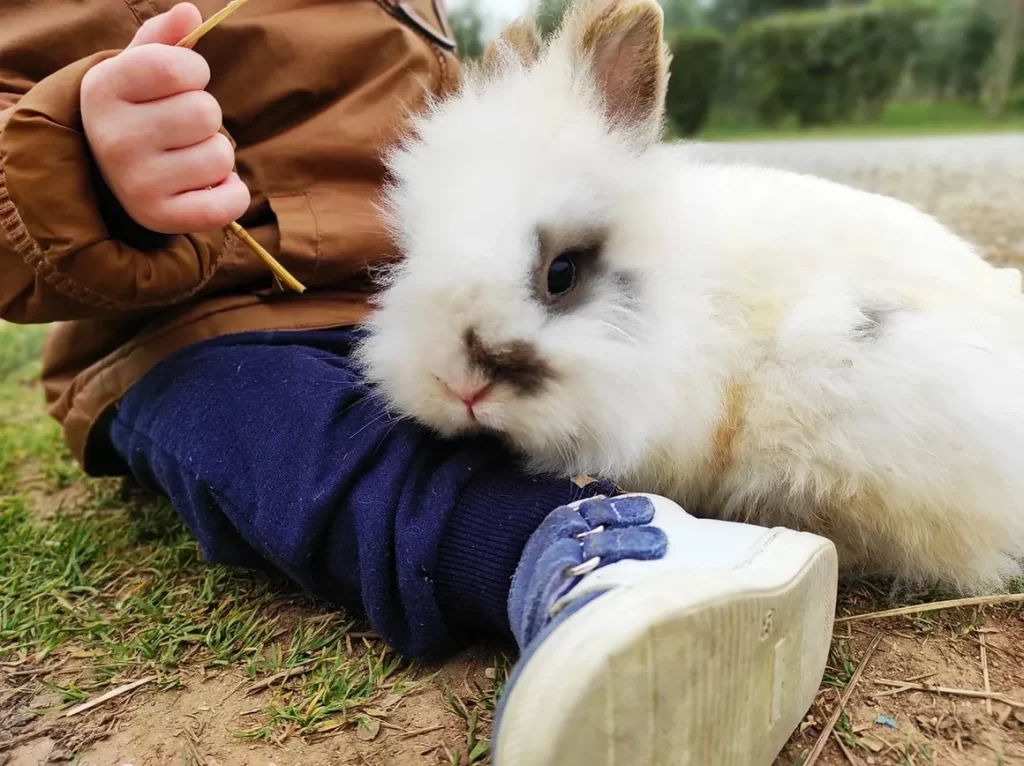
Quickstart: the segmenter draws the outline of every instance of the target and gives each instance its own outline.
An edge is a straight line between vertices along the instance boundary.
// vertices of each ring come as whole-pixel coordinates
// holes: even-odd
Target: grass
[[[468,766],[485,763],[490,753],[490,740],[489,735],[497,705],[511,671],[511,665],[507,657],[500,657],[489,670],[487,676],[492,682],[486,690],[475,683],[474,696],[470,699],[463,699],[449,686],[443,690],[443,701],[449,711],[462,720],[466,730],[464,748],[462,752],[448,756],[452,766]]]
[[[772,128],[742,122],[721,113],[713,113],[699,138],[710,141],[818,138],[856,138],[1012,132],[1024,131],[1024,102],[1018,100],[1009,114],[998,120],[990,119],[981,106],[960,102],[902,102],[890,104],[877,122],[867,123],[852,123],[803,129],[791,118]]]
[[[312,734],[329,725],[353,724],[374,701],[415,688],[415,667],[358,631],[356,622],[294,591],[287,583],[260,575],[203,563],[196,542],[166,502],[123,487],[119,481],[86,481],[67,454],[57,426],[43,411],[36,381],[43,330],[0,325],[0,552],[0,660],[45,666],[51,657],[74,655],[73,671],[45,684],[60,695],[62,708],[81,701],[102,688],[149,673],[157,673],[162,688],[178,685],[182,671],[227,666],[240,667],[253,682],[302,665],[303,683],[281,690],[267,706],[261,723],[238,736],[268,738],[290,733]]]

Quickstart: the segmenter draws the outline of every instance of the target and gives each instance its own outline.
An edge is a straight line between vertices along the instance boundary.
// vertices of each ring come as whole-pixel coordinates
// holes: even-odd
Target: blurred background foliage
[[[665,13],[666,39],[673,53],[667,110],[672,136],[730,137],[762,132],[920,132],[1024,128],[1024,0],[660,0]],[[461,54],[467,61],[479,57],[488,41],[487,29],[495,28],[484,0],[465,0],[450,12]],[[545,35],[556,29],[567,0],[539,0],[537,16]]]

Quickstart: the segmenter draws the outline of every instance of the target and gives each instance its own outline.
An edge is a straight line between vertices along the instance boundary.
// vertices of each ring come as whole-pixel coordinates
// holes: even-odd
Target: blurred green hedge
[[[922,24],[921,33],[923,44],[911,67],[912,83],[920,97],[966,99],[977,102],[981,99],[990,62],[995,51],[1000,29],[999,8],[997,3],[975,0],[949,0],[940,5],[935,16]]]
[[[752,113],[763,123],[773,124],[792,114],[805,126],[828,124],[844,120],[878,118],[897,86],[911,56],[918,47],[917,25],[930,11],[916,4],[895,6],[842,8],[777,14],[745,24],[738,30],[729,53],[730,81],[736,89],[736,105]]]
[[[680,136],[691,136],[698,132],[707,118],[719,79],[725,48],[724,38],[714,29],[684,28],[671,33],[666,39],[672,55],[666,102],[666,112],[670,125]]]

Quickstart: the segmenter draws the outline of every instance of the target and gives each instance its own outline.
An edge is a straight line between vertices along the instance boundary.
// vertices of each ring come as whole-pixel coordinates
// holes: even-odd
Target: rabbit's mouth
[[[443,397],[452,403],[454,409],[461,410],[471,425],[484,425],[481,419],[483,412],[488,410],[495,391],[495,384],[484,379],[477,375],[466,376],[457,382],[450,382],[439,376],[434,375],[440,386]]]

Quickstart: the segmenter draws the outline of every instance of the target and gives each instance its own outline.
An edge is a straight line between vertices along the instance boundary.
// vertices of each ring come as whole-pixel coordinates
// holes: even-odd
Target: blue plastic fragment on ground
[[[875,719],[875,723],[894,729],[898,729],[898,726],[895,720],[891,717],[887,715],[878,715]]]

